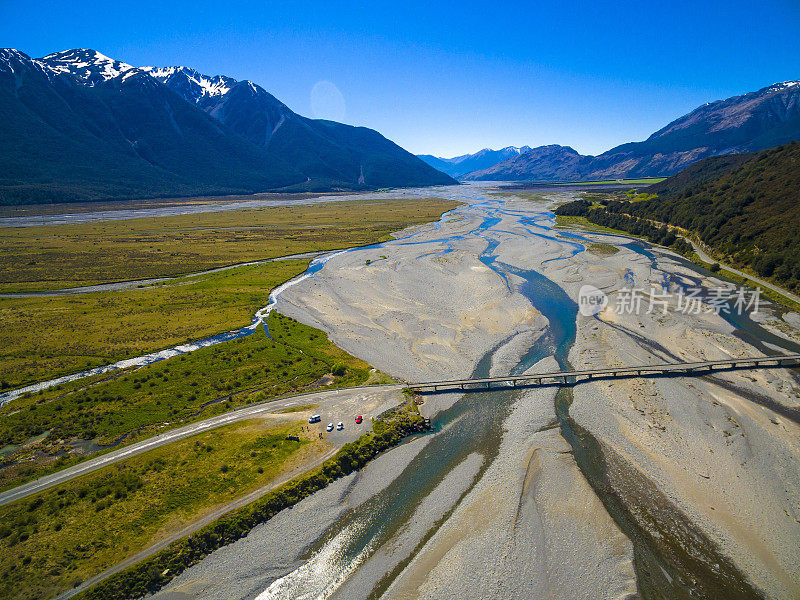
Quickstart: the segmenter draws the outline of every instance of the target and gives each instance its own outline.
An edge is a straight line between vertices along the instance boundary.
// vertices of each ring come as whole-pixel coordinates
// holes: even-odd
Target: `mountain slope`
[[[491,167],[464,175],[463,180],[493,180],[502,181],[525,180],[533,178],[544,181],[556,181],[573,178],[566,174],[579,171],[581,162],[586,158],[570,147],[555,145],[550,145],[533,148],[517,156],[505,160]]]
[[[161,69],[145,67],[149,74],[180,95],[254,144],[265,148],[269,153],[289,162],[313,181],[307,187],[344,185],[357,186],[366,185],[377,187],[419,185],[452,184],[452,179],[432,168],[375,131],[367,128],[350,126],[330,121],[309,119],[295,113],[261,87],[248,81],[238,81],[225,77],[208,77],[185,67],[172,67]]]
[[[1,49],[0,54],[0,203],[5,204],[258,192],[271,190],[332,189],[362,189],[389,186],[414,186],[454,182],[372,130],[301,118],[258,86],[224,77],[206,78],[196,73],[195,82],[179,76],[166,83],[149,69],[139,69],[85,49],[58,52],[37,61],[14,49]],[[193,98],[198,84],[202,92]]]
[[[757,91],[704,105],[667,125],[644,141],[623,144],[597,156],[579,156],[577,160],[565,160],[559,155],[553,155],[552,160],[538,155],[539,148],[506,160],[490,169],[467,174],[463,179],[474,180],[584,180],[614,178],[633,178],[671,175],[699,160],[711,156],[757,151],[800,139],[800,81],[775,84]]]
[[[800,290],[800,203],[797,198],[800,187],[800,142],[792,142],[782,146],[742,157],[735,161],[728,157],[713,157],[694,165],[689,172],[683,172],[649,188],[650,192],[658,192],[658,198],[630,204],[608,205],[611,210],[666,222],[697,232],[702,240],[734,263],[750,267],[763,277],[769,277],[792,290]]]
[[[485,149],[473,154],[467,154],[451,158],[443,158],[430,155],[418,155],[418,157],[436,169],[456,178],[470,172],[489,168],[502,161],[519,155],[531,149],[527,146],[519,147],[510,146],[499,150]]]

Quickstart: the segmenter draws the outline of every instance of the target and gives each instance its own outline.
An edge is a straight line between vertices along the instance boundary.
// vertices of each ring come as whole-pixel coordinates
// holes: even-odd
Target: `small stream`
[[[477,452],[483,459],[479,472],[440,522],[433,523],[418,545],[393,553],[406,558],[380,557],[386,574],[365,597],[377,598],[475,485],[498,455],[505,418],[509,415],[519,390],[465,393],[455,404],[432,417],[434,432],[426,446],[385,489],[360,506],[349,511],[304,553],[304,565],[272,583],[256,600],[303,598],[328,598],[386,543],[400,544],[402,532],[422,503],[458,465]],[[614,520],[634,544],[636,573],[641,592],[646,599],[689,598],[758,598],[735,567],[645,480],[635,482],[649,500],[659,502],[651,522],[635,517],[638,498],[623,499],[609,480],[607,449],[570,417],[571,388],[562,388],[556,396],[556,412],[562,434],[572,447],[578,465]],[[495,230],[502,216],[514,217],[527,234],[550,238],[570,247],[569,255],[551,260],[565,260],[584,250],[589,240],[579,235],[553,231],[553,213],[522,215],[504,209],[505,201],[481,198],[479,194],[467,198],[471,210],[481,209],[484,220],[469,233],[435,240],[445,245],[442,255],[452,251],[454,242],[476,235],[487,243],[479,260],[500,275],[510,288],[512,280],[523,282],[515,286],[551,323],[548,329],[511,369],[512,374],[522,373],[546,357],[553,356],[562,370],[570,370],[568,354],[576,338],[577,305],[561,287],[536,271],[524,271],[500,262],[495,254],[501,234],[506,237],[512,232]],[[766,352],[759,339],[792,350],[794,345],[766,331],[747,316],[731,315],[729,322],[749,341]],[[488,376],[494,351],[482,357],[472,374],[475,378]],[[656,255],[641,242],[633,241],[625,246],[656,263]],[[395,243],[433,243],[406,239]],[[716,575],[708,569],[713,563],[719,566]],[[616,468],[626,468],[617,461]]]

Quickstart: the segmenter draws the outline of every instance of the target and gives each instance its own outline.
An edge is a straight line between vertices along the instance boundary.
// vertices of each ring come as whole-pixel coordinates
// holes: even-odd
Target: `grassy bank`
[[[267,304],[268,292],[281,283],[304,271],[308,264],[307,260],[292,260],[242,267],[186,280],[176,285],[160,285],[145,289],[54,297],[0,299],[0,357],[0,388],[8,389],[109,363],[210,336],[250,324],[255,311]]]
[[[245,536],[253,527],[268,520],[282,510],[294,505],[335,480],[361,468],[380,453],[400,443],[406,436],[426,430],[427,426],[411,401],[405,406],[387,415],[375,424],[373,432],[364,435],[355,442],[347,444],[321,467],[284,485],[251,504],[227,515],[189,537],[176,543],[154,556],[81,593],[76,597],[85,600],[120,600],[137,598],[161,588],[184,570],[212,552]]]
[[[368,364],[348,354],[331,343],[323,332],[273,311],[268,322],[272,340],[260,329],[249,337],[198,350],[192,353],[89,384],[79,381],[17,399],[0,409],[0,446],[17,446],[5,459],[6,465],[0,469],[0,486],[6,487],[39,476],[47,470],[78,459],[63,457],[80,448],[100,449],[100,445],[118,442],[126,443],[234,408],[273,397],[306,390],[317,385],[335,387],[362,384],[372,377]],[[319,379],[333,372],[340,373],[328,382]],[[60,455],[61,465],[53,465]]]
[[[590,221],[586,217],[580,216],[564,215],[556,214],[555,221],[557,226],[565,226],[576,227],[600,233],[619,234],[626,236],[630,236],[630,233],[620,230],[596,224]]]
[[[248,421],[196,436],[87,475],[23,501],[0,508],[0,551],[4,558],[0,573],[0,597],[24,600],[51,597],[135,554],[192,522],[215,507],[245,495],[324,451],[326,444],[304,431],[301,423]],[[300,441],[287,439],[288,434],[299,437]]]
[[[435,220],[444,212],[457,206],[456,202],[433,198],[403,199],[390,200],[364,200],[174,216],[79,224],[0,229],[0,243],[3,249],[3,260],[0,266],[0,292],[54,289],[97,283],[179,275],[227,265],[290,254],[355,246],[388,239],[391,233],[407,226]]]
[[[309,251],[339,248],[376,242],[409,225],[435,220],[457,203],[435,199],[340,202],[308,206],[284,207],[73,225],[0,229],[3,259],[0,269],[0,291],[42,289],[181,274],[246,261]],[[270,289],[304,270],[308,261],[275,262],[121,291],[54,297],[0,298],[0,389],[10,389],[195,340],[249,324],[254,312],[267,303]]]

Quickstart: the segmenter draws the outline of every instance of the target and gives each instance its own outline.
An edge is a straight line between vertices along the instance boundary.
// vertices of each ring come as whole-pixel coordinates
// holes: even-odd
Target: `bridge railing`
[[[715,370],[729,370],[753,368],[770,368],[800,366],[800,354],[738,358],[709,361],[669,363],[650,365],[607,367],[600,369],[580,370],[522,375],[415,383],[408,385],[413,390],[419,392],[433,392],[451,389],[469,391],[499,388],[563,385],[574,384],[602,378],[624,378],[662,375],[666,376],[678,374],[689,375],[702,375]]]

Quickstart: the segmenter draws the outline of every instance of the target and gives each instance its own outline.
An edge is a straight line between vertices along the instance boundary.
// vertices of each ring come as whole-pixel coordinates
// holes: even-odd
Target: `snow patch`
[[[228,93],[235,80],[224,76],[210,76],[204,75],[190,68],[182,66],[175,67],[142,67],[141,69],[163,83],[175,78],[183,78],[195,102],[207,97],[221,97]]]
[[[94,50],[84,49],[75,49],[50,54],[36,62],[54,74],[68,73],[77,77],[89,86],[93,86],[136,69],[131,65],[115,60]]]

